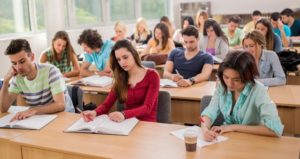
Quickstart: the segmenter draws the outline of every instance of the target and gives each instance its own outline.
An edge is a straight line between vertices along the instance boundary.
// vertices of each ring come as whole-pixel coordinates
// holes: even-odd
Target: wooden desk
[[[270,87],[269,88],[269,94],[271,98],[277,106],[280,117],[285,126],[284,131],[286,133],[296,134],[300,135],[300,86],[296,85],[284,85],[286,86]]]
[[[300,139],[289,137],[274,138],[276,137],[267,137],[238,133],[229,133],[224,135],[230,138],[224,142],[202,148],[198,148],[196,152],[192,153],[185,151],[184,142],[169,134],[169,132],[183,128],[185,126],[167,124],[163,124],[148,122],[140,122],[134,129],[129,136],[121,136],[94,134],[68,133],[63,133],[62,130],[68,127],[79,118],[79,114],[61,113],[58,118],[40,131],[31,132],[13,139],[13,141],[22,146],[22,151],[23,159],[46,159],[73,158],[80,159],[87,158],[91,159],[100,158],[116,158],[133,159],[137,158],[150,159],[163,159],[167,158],[174,159],[184,159],[195,158],[200,159],[204,158],[217,159],[238,159],[242,158],[247,159],[259,158],[270,159],[279,159],[288,158],[299,159]]]
[[[3,159],[22,159],[21,149],[21,145],[18,144],[10,141],[10,140],[26,133],[27,132],[29,132],[29,130],[11,129],[7,129],[1,128],[0,131],[0,158]],[[8,113],[3,113],[2,115],[0,112],[0,117],[2,117],[6,115]]]

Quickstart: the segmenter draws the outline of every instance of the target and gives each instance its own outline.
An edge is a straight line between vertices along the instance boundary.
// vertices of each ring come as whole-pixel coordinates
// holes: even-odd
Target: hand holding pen
[[[200,116],[199,119],[203,133],[204,140],[208,141],[210,142],[215,140],[216,142],[217,140],[217,138],[221,131],[215,127],[216,128],[215,130],[213,129],[214,127],[210,129],[206,124],[205,119],[205,118]]]
[[[176,73],[177,74],[173,74],[172,79],[172,81],[177,82],[182,79],[183,79],[183,76],[180,75],[177,69],[175,69]]]
[[[81,113],[82,117],[86,123],[87,122],[93,121],[97,114],[96,111],[92,110],[94,111],[83,111],[81,110],[77,107],[76,109]]]

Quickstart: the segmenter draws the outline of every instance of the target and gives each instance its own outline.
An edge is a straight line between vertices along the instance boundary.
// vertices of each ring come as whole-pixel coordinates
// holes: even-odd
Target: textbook
[[[104,87],[112,84],[113,80],[111,77],[104,76],[94,75],[92,76],[86,77],[79,80],[78,82],[74,83],[74,85],[86,85],[100,87]]]
[[[23,129],[31,129],[36,130],[40,129],[49,123],[57,117],[57,115],[35,115],[22,120],[16,120],[12,122],[9,121],[16,115],[14,114],[9,114],[1,118],[0,119],[0,127],[2,128],[6,128]]]
[[[198,126],[194,126],[190,127],[174,131],[170,132],[171,135],[173,135],[178,138],[182,140],[184,140],[184,132],[189,129],[195,130],[195,131],[199,132],[198,138],[197,141],[197,146],[201,148],[202,147],[210,145],[221,142],[228,140],[228,138],[223,136],[219,135],[216,140],[209,142],[204,140],[203,138],[203,134],[201,128]]]
[[[127,119],[119,123],[111,120],[109,118],[107,115],[99,115],[101,116],[97,116],[93,121],[87,122],[84,121],[82,117],[78,120],[72,125],[63,132],[74,132],[91,133],[104,134],[123,135],[128,135],[138,122],[138,119],[134,118]]]
[[[169,79],[160,79],[160,86],[163,87],[178,87],[177,83]]]

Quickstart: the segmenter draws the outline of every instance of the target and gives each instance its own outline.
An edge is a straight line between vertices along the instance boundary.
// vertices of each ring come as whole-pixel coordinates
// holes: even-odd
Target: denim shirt
[[[251,125],[263,125],[275,132],[279,136],[281,136],[283,131],[283,126],[278,115],[277,109],[275,104],[271,100],[269,96],[266,88],[260,83],[256,81],[255,84],[249,83],[245,84],[244,88],[233,107],[232,95],[231,91],[224,92],[224,87],[220,84],[218,85],[216,90],[208,107],[203,111],[201,115],[209,117],[213,123],[218,115],[221,113],[224,117],[224,123],[222,124],[228,125],[232,124]]]
[[[286,77],[280,62],[278,57],[276,53],[272,51],[268,50],[263,50],[262,53],[261,57],[259,61],[259,75],[258,80],[266,86],[272,86],[285,85],[286,83]]]

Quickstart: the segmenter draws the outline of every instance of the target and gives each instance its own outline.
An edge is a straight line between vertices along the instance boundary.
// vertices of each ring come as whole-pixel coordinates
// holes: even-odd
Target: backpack
[[[281,64],[283,68],[284,71],[287,72],[291,72],[296,71],[298,70],[297,65],[299,65],[300,63],[300,54],[296,52],[298,51],[297,50],[287,49],[288,50],[284,50],[277,53],[278,56]]]

